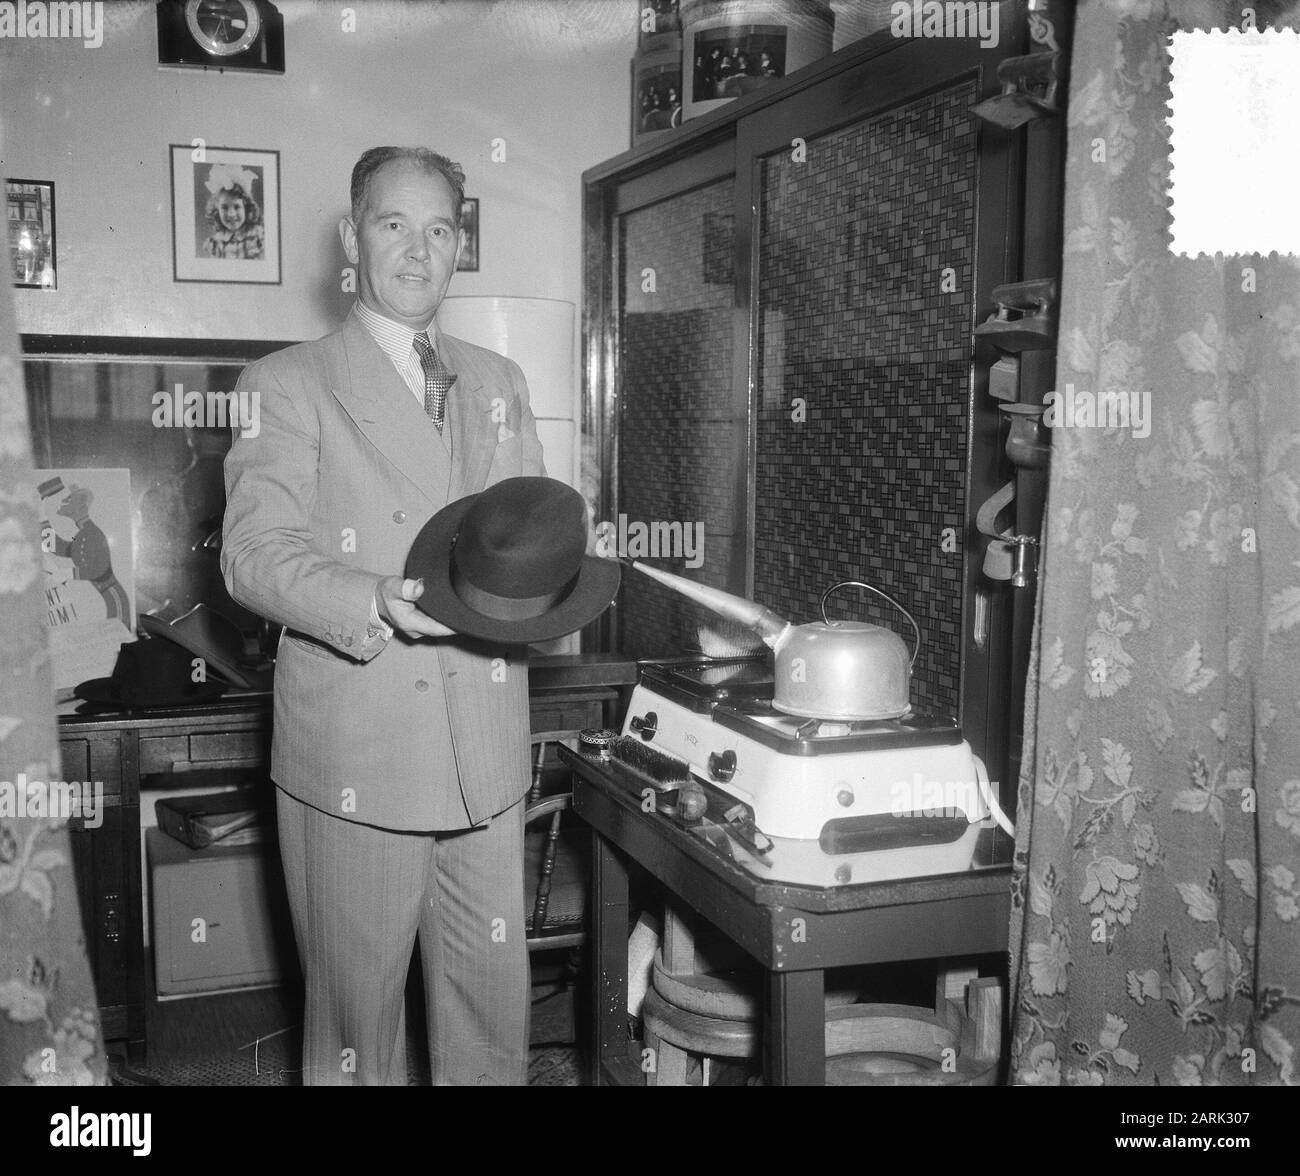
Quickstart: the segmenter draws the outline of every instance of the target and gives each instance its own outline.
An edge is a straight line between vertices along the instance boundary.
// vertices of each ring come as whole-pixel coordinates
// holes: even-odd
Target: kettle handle
[[[921,635],[919,627],[911,613],[895,599],[877,587],[862,581],[842,581],[835,584],[824,593],[821,600],[821,610],[823,619],[827,624],[831,623],[826,614],[826,602],[833,593],[842,587],[855,586],[874,592],[896,608],[911,624],[915,634],[915,643],[909,663],[909,671],[913,668],[921,643]]]

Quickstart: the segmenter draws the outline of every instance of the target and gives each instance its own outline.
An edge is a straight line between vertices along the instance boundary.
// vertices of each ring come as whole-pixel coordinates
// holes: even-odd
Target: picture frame
[[[783,25],[763,24],[742,24],[703,29],[695,34],[693,46],[695,64],[691,72],[691,103],[697,103],[741,97],[785,76],[789,28]]]
[[[633,77],[631,121],[633,146],[664,131],[680,128],[683,114],[682,101],[682,62],[679,48],[677,52],[647,54],[633,62]]]
[[[201,144],[170,145],[174,281],[281,285],[281,258],[279,152],[274,150],[211,147]]]
[[[475,198],[464,198],[461,207],[461,229],[465,237],[465,242],[456,268],[457,272],[479,272],[479,200]]]
[[[23,179],[5,179],[7,237],[11,262],[10,277],[14,288],[57,290],[55,203],[55,186],[53,182]]]

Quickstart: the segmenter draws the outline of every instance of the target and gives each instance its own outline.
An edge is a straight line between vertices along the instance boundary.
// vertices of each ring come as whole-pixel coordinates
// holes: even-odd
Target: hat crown
[[[505,598],[528,598],[561,592],[580,571],[586,548],[586,504],[579,493],[561,482],[541,477],[518,477],[499,482],[481,493],[462,519],[454,544],[453,557],[458,575],[480,590]]]
[[[522,476],[506,479],[446,505],[421,528],[406,562],[406,577],[424,581],[416,607],[463,637],[516,645],[548,640],[582,629],[607,609],[617,593],[621,573],[617,562],[586,554],[589,532],[587,504],[577,490],[547,477]]]

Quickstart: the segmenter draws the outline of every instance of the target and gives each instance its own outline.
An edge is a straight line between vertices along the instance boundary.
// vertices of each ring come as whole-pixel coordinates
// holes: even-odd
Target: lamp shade
[[[438,326],[444,333],[503,354],[518,364],[524,373],[549,475],[579,489],[579,399],[574,360],[575,304],[563,300],[498,296],[446,297],[438,310]]]
[[[445,333],[505,355],[519,364],[527,379],[533,412],[540,419],[576,420],[578,405],[574,366],[574,304],[562,300],[492,296],[445,297],[438,311],[438,327]]]
[[[438,326],[444,333],[507,356],[519,365],[526,379],[548,475],[581,491],[579,391],[575,367],[574,334],[576,310],[574,304],[563,300],[499,296],[457,296],[445,298],[438,309]],[[570,653],[578,651],[578,636],[574,634],[535,646],[546,653]]]

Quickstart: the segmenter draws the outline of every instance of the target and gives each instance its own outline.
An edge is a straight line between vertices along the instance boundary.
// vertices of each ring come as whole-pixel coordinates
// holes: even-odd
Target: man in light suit
[[[423,584],[397,575],[422,524],[441,507],[508,478],[546,473],[524,377],[513,361],[439,333],[434,319],[464,243],[458,225],[465,178],[458,165],[425,149],[378,148],[363,154],[352,173],[352,213],[339,225],[345,252],[358,273],[359,301],[341,329],[315,342],[294,346],[248,366],[238,389],[260,412],[260,431],[237,439],[227,460],[222,569],[235,600],[286,628],[276,660],[272,763],[282,851],[296,936],[307,984],[303,1073],[305,1084],[405,1084],[403,990],[417,932],[421,948],[435,1084],[520,1084],[525,1080],[528,985],[522,874],[522,799],[529,785],[527,667],[520,651],[458,637],[415,606]]]

